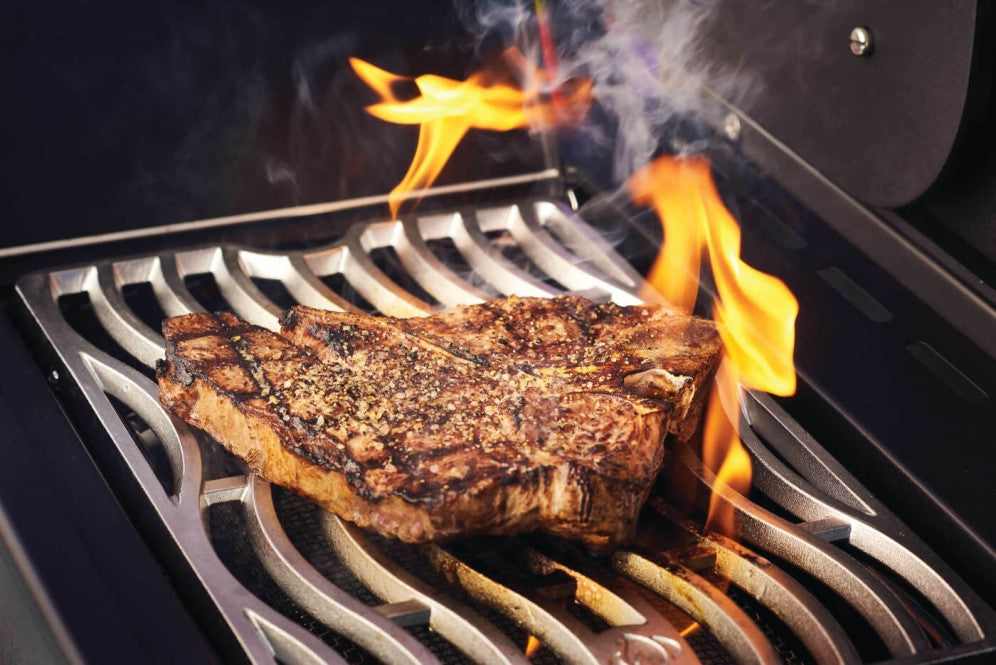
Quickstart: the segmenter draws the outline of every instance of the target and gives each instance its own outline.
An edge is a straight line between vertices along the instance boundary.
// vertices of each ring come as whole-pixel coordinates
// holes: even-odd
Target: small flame
[[[701,625],[697,622],[693,622],[679,632],[681,637],[687,637],[701,628]]]
[[[731,413],[736,413],[739,405],[739,373],[735,366],[725,363],[717,375],[713,390],[709,397],[703,433],[702,459],[704,464],[716,473],[717,487],[726,486],[745,496],[749,490],[752,474],[752,466],[750,458],[739,438],[739,418],[729,418],[724,405],[732,405]],[[709,510],[706,523],[709,528],[731,537],[734,533],[733,512],[730,504],[722,500],[715,487],[710,497]]]
[[[408,79],[383,70],[357,58],[351,58],[350,63],[355,73],[380,96],[382,101],[366,108],[368,112],[378,118],[392,123],[421,125],[414,158],[405,176],[389,195],[390,211],[395,218],[407,192],[428,187],[435,181],[458,144],[470,129],[506,131],[528,127],[541,128],[563,122],[575,122],[584,116],[590,103],[592,81],[583,79],[557,89],[557,104],[541,100],[539,82],[547,82],[547,74],[531,67],[517,50],[509,49],[505,54],[505,62],[519,69],[523,79],[533,82],[527,91],[512,82],[509,76],[499,77],[481,69],[462,82],[431,74],[415,77],[414,83],[420,94],[412,99],[400,100],[394,92],[395,85]]]
[[[524,654],[527,659],[532,659],[542,646],[542,642],[537,638],[530,634],[527,640],[527,644],[524,651]]]
[[[635,203],[654,207],[664,227],[665,241],[646,279],[653,289],[672,304],[690,313],[696,302],[702,253],[707,253],[716,286],[714,315],[727,358],[710,397],[703,435],[703,463],[716,473],[720,488],[724,484],[743,494],[750,488],[751,460],[739,440],[739,417],[728,418],[724,403],[732,414],[739,414],[739,385],[785,396],[795,393],[796,379],[793,355],[798,302],[781,280],[752,268],[739,259],[741,236],[738,224],[721,200],[712,178],[707,159],[700,157],[661,157],[630,178],[629,191]],[[733,535],[733,507],[713,491],[706,527]]]

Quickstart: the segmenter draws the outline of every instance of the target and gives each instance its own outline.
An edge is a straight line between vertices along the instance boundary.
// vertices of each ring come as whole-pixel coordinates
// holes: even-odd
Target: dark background
[[[194,2],[114,2],[10,3],[0,23],[0,89],[4,92],[0,123],[0,204],[5,220],[0,245],[5,246],[386,192],[403,177],[414,148],[418,131],[411,127],[394,127],[365,114],[362,107],[377,98],[348,68],[347,57],[356,55],[398,74],[437,73],[463,79],[474,67],[479,40],[469,34],[450,2]],[[515,160],[525,157],[537,169],[538,148],[526,139],[476,133],[461,150],[440,181],[526,169]],[[476,168],[479,154],[488,154],[488,168]]]
[[[1,247],[386,192],[402,177],[414,148],[417,130],[383,123],[362,111],[375,97],[347,66],[351,54],[401,74],[437,73],[461,79],[477,67],[484,47],[469,18],[476,3],[439,1],[341,3],[313,0],[279,3],[250,1],[135,3],[113,0],[103,2],[9,3],[0,17],[0,162]],[[996,46],[993,1],[863,3],[856,0],[817,3],[771,0],[756,12],[732,0],[660,0],[664,3],[714,7],[716,19],[696,46],[706,60],[748,71],[759,88],[747,108],[763,125],[846,190],[874,205],[904,206],[901,214],[986,281],[995,283],[996,239],[993,85]],[[539,147],[525,136],[472,131],[442,175],[441,183],[543,168]],[[877,41],[871,58],[854,58],[846,47],[851,25],[869,25]],[[596,172],[606,156],[580,150],[576,141],[564,156]],[[551,12],[565,3],[550,1]]]

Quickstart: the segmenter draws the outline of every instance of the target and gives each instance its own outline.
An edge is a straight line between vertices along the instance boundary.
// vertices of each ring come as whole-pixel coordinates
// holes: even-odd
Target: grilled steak
[[[713,323],[660,306],[621,307],[613,303],[597,304],[581,297],[519,298],[514,296],[422,318],[395,319],[293,306],[282,318],[282,333],[295,343],[311,349],[325,361],[345,365],[362,364],[369,353],[384,363],[391,354],[392,338],[402,332],[487,368],[507,367],[558,382],[564,389],[605,392],[633,398],[639,396],[670,402],[673,407],[669,430],[685,441],[696,429],[709,384],[716,370],[721,344]]]
[[[461,335],[412,327],[406,321],[355,315],[331,324],[318,311],[295,307],[284,316],[285,337],[246,323],[229,314],[194,314],[165,320],[166,358],[157,368],[161,401],[176,415],[205,430],[269,480],[314,499],[330,511],[382,534],[414,543],[480,533],[511,534],[539,529],[601,547],[626,539],[664,458],[663,438],[673,406],[669,401],[631,394],[612,377],[623,377],[621,359],[582,366],[583,379],[570,372],[567,364],[533,363],[525,346],[513,361],[498,362],[499,353],[458,341]],[[715,364],[714,356],[696,370],[707,375]]]

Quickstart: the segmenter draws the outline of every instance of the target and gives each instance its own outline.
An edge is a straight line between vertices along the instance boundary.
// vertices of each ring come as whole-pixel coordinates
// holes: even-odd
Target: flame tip
[[[699,272],[703,255],[708,257],[716,288],[713,315],[730,369],[719,372],[708,404],[703,432],[702,462],[716,474],[705,529],[730,536],[734,535],[734,507],[723,495],[727,488],[744,494],[750,488],[751,460],[739,438],[739,385],[781,395],[794,394],[797,382],[793,358],[798,301],[782,280],[753,268],[740,259],[741,239],[739,224],[726,208],[713,179],[709,159],[701,154],[659,157],[640,170],[626,183],[634,203],[654,207],[661,221],[666,239],[646,278],[649,284],[667,301],[687,312],[693,311],[699,291]],[[723,404],[730,408],[733,416],[728,418]]]
[[[365,107],[367,112],[382,120],[398,124],[416,124],[420,126],[419,137],[414,158],[401,182],[390,193],[391,214],[396,216],[401,196],[407,192],[427,188],[433,184],[461,140],[470,129],[505,131],[529,127],[545,127],[560,122],[580,120],[590,105],[591,85],[579,85],[566,96],[554,96],[554,102],[541,100],[534,88],[528,91],[507,82],[508,76],[493,76],[482,68],[461,82],[435,74],[426,74],[410,79],[390,73],[355,57],[349,57],[350,64],[359,77],[381,96],[381,102]],[[413,80],[420,94],[413,99],[399,100],[392,91],[392,84],[401,80]],[[529,66],[522,53],[512,47],[508,52],[507,60],[525,71]],[[535,69],[532,78],[545,79],[546,75]]]

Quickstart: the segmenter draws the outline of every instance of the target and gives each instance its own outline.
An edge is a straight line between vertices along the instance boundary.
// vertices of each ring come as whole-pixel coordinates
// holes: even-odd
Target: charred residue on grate
[[[597,635],[612,626],[577,598],[577,581],[564,571],[556,570],[545,573],[536,571],[531,559],[530,550],[526,540],[506,537],[481,537],[473,539],[456,541],[447,544],[443,547],[457,559],[493,580],[542,606],[556,605],[562,608]]]
[[[695,538],[677,524],[661,515],[652,503],[656,500],[651,498],[651,504],[642,511],[634,540],[628,547],[661,566],[667,566],[677,560],[709,579],[709,570],[713,569],[715,558],[697,546]],[[731,664],[736,662],[729,652],[708,629],[682,610],[655,593],[640,586],[641,596],[674,626],[692,647],[702,663],[718,664]],[[590,554],[579,550],[571,558],[576,561],[580,557],[592,558]],[[709,581],[719,581],[721,585],[726,584],[726,580],[713,575]],[[699,524],[704,520],[704,515],[695,515]]]
[[[339,588],[371,607],[380,605],[384,602],[370,591],[337,556],[322,527],[323,508],[287,490],[276,488],[274,496],[277,515],[290,541],[302,556],[324,576]],[[444,663],[465,662],[466,656],[446,639],[424,624],[404,627],[407,631],[427,647]],[[397,555],[401,552],[408,563],[420,570],[419,577],[425,581],[422,572],[434,573],[423,563],[418,563],[419,556],[413,547],[399,542],[382,540],[385,551],[390,550],[394,559],[404,564]],[[551,665],[560,661],[548,659],[534,661]],[[526,637],[522,632],[521,641],[524,648]],[[373,534],[367,534],[372,540],[378,538]]]
[[[438,578],[418,552],[416,547],[399,541],[389,540],[368,532],[368,537],[373,544],[389,555],[391,559],[403,568],[431,586],[440,589],[445,588],[444,582]],[[425,625],[417,625],[404,628],[429,648],[442,662],[461,662],[466,659],[465,655],[446,639]],[[469,604],[469,598],[450,593],[456,601]],[[492,620],[489,616],[485,615],[485,619]]]
[[[455,584],[448,583],[436,570],[422,553],[420,547],[384,538],[371,532],[367,537],[407,571],[434,588],[445,589],[447,594],[456,601],[472,608],[512,640],[514,644],[521,645],[524,651],[528,640],[528,632],[512,620]],[[533,662],[542,665],[555,665],[562,661],[557,655],[545,647],[534,656]]]
[[[702,665],[733,665],[737,662],[710,631],[680,609],[656,594],[640,587],[641,597],[656,611],[678,630],[680,634],[690,646]]]
[[[702,541],[703,533],[698,525],[703,523],[705,516],[694,509],[689,517],[695,521],[679,524],[686,518],[672,508],[665,506],[660,498],[652,497],[642,515],[633,549],[665,568],[676,562],[692,570],[736,603],[762,631],[785,663],[811,663],[816,661],[794,631],[756,597],[724,576],[717,567],[717,556],[708,540]],[[733,658],[704,627],[688,618],[684,622],[674,619],[672,613],[666,613],[673,626],[685,626],[680,631],[700,656],[699,650],[722,654],[723,662],[734,662]],[[755,549],[756,561],[761,565],[768,565],[762,558],[768,557]]]

